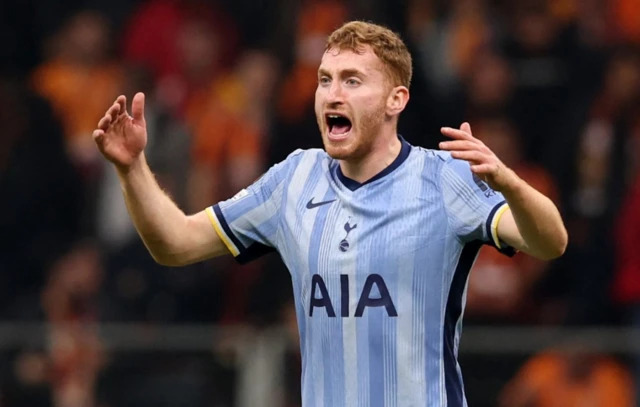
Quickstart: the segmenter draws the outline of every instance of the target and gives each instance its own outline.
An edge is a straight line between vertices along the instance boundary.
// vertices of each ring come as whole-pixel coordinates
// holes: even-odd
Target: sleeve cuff
[[[248,247],[245,247],[232,231],[227,222],[218,204],[206,208],[206,212],[216,232],[231,253],[239,264],[246,264],[264,255],[276,251],[273,247],[268,246],[255,242]]]
[[[487,220],[486,226],[487,230],[487,236],[491,245],[496,247],[501,252],[510,256],[512,256],[516,253],[514,249],[501,242],[498,233],[498,225],[501,218],[509,208],[508,202],[503,201],[495,205],[490,214]]]
[[[490,236],[493,241],[495,245],[498,249],[502,249],[499,237],[497,228],[500,220],[503,215],[510,206],[505,202],[501,202],[503,203],[499,204],[494,208],[495,212],[491,220],[490,232]]]
[[[216,232],[225,245],[233,256],[236,257],[240,255],[244,248],[239,240],[238,240],[229,227],[218,205],[215,205],[210,207],[206,208],[206,212]]]

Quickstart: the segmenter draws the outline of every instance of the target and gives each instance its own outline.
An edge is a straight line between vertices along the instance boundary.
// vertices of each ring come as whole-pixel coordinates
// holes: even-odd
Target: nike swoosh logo
[[[314,198],[313,197],[307,202],[306,207],[307,209],[311,209],[327,204],[331,203],[335,201],[335,199],[326,201],[319,202],[315,203],[313,202]]]

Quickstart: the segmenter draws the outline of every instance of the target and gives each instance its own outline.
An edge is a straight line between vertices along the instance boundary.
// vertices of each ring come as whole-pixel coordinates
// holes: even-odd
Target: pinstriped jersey
[[[238,261],[246,262],[271,251],[278,251],[290,272],[293,285],[302,357],[302,395],[303,407],[371,406],[398,407],[417,406],[466,407],[462,376],[457,360],[468,274],[481,246],[487,244],[509,255],[514,252],[497,237],[497,222],[507,206],[503,196],[473,174],[467,162],[454,159],[448,153],[411,146],[401,138],[402,148],[396,160],[378,175],[361,184],[343,175],[338,162],[321,150],[298,150],[271,168],[256,182],[230,199],[206,209],[217,232]]]

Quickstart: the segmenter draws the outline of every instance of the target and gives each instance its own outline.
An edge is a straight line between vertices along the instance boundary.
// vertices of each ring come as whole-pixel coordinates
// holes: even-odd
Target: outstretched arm
[[[567,233],[558,210],[551,200],[536,190],[519,177],[514,171],[506,167],[486,145],[479,140],[473,137],[468,123],[464,123],[459,130],[451,128],[443,128],[442,133],[454,140],[440,143],[440,147],[444,150],[451,151],[452,157],[470,162],[472,172],[488,183],[491,188],[502,193],[508,203],[509,209],[504,212],[498,222],[497,231],[500,239],[516,249],[543,260],[547,260],[559,257],[564,253],[568,240]]]
[[[142,154],[140,160],[127,171],[118,170],[123,193],[130,216],[139,234],[153,258],[159,263],[168,266],[183,266],[228,253],[229,251],[217,234],[206,212],[202,211],[190,216],[186,216],[158,185]]]
[[[187,217],[160,188],[147,164],[143,151],[146,145],[147,136],[144,115],[144,94],[137,93],[132,104],[132,117],[126,112],[126,98],[121,95],[107,111],[93,134],[94,139],[103,155],[115,165],[118,174],[129,213],[138,232],[152,256],[158,263],[169,266],[181,266],[228,253],[229,251],[213,228],[205,211]]]

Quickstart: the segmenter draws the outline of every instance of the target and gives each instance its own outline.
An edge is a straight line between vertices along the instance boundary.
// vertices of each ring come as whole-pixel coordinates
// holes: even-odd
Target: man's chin
[[[338,142],[331,140],[326,136],[322,138],[325,150],[330,157],[334,159],[342,160],[350,158],[353,153],[354,149],[351,140],[346,140]]]
[[[357,148],[353,144],[341,145],[337,145],[330,143],[325,143],[325,150],[330,157],[337,160],[347,160],[356,158]]]
[[[325,150],[330,157],[337,160],[343,160],[348,159],[350,155],[348,151],[345,151],[345,149],[339,148],[325,147]]]

